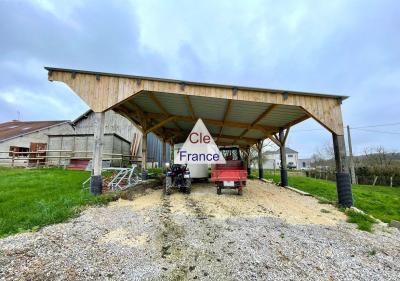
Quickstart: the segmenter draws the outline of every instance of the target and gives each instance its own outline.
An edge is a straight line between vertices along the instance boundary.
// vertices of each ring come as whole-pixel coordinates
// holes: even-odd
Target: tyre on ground
[[[191,183],[191,179],[186,179],[186,184],[185,182],[186,188],[186,193],[189,194],[191,193],[191,187],[192,187]]]
[[[220,195],[222,194],[222,188],[220,184],[218,184],[217,187],[217,194]]]
[[[170,195],[171,194],[172,186],[172,178],[170,177],[166,177],[165,184],[164,192],[166,195]]]

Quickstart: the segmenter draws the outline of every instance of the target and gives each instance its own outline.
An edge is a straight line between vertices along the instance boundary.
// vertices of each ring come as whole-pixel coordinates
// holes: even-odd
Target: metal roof
[[[23,121],[13,120],[13,121],[2,123],[0,125],[0,142],[2,142],[11,139],[29,134],[35,132],[55,126],[57,126],[65,123],[69,123],[69,120],[49,121]]]
[[[142,91],[113,108],[114,111],[122,114],[128,117],[137,124],[141,124],[140,114],[138,114],[138,110],[143,111],[149,121],[154,122],[150,126],[161,122],[172,115],[178,118],[154,130],[154,133],[160,136],[167,134],[174,137],[174,142],[178,143],[185,141],[188,134],[191,130],[198,118],[202,119],[212,136],[220,143],[231,145],[233,144],[242,146],[253,145],[259,140],[266,138],[266,135],[272,135],[278,132],[279,128],[287,128],[288,124],[293,125],[309,117],[299,106],[275,105],[252,101],[232,100],[217,98],[198,96],[192,96],[188,97],[193,109],[194,118],[188,105],[185,96],[171,93]],[[267,111],[270,111],[264,117],[263,114]]]

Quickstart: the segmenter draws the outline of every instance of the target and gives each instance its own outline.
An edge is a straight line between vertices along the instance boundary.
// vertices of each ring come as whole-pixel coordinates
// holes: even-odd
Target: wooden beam
[[[146,134],[155,130],[159,128],[167,123],[171,122],[176,119],[176,116],[171,116],[169,117],[147,129],[146,129],[144,133]]]
[[[224,124],[222,120],[217,120],[213,119],[203,118],[204,123],[212,125],[222,126],[223,125],[227,127],[237,128],[252,129],[258,130],[261,131],[266,132],[266,131],[270,133],[279,130],[279,128],[270,126],[262,126],[257,124],[253,126],[250,125],[252,124],[237,122],[227,121],[226,120]],[[146,115],[150,118],[160,119],[165,118],[165,114],[155,113],[146,113]],[[177,117],[177,120],[188,121],[192,122],[193,120],[191,116],[189,116],[173,115]]]
[[[146,121],[144,120],[147,120],[147,117],[143,110],[135,103],[135,102],[131,101],[127,104],[129,105],[133,105],[132,106],[136,112],[137,114],[138,116],[139,114],[141,121],[140,119],[141,123]]]
[[[269,114],[277,105],[276,104],[272,104],[262,113],[253,121],[251,125],[253,126],[255,125]],[[241,133],[240,137],[243,137],[249,130],[250,129],[246,129]]]
[[[280,142],[274,135],[270,134],[266,136],[268,137],[266,138],[268,138],[273,142],[279,147],[281,147],[281,143]]]
[[[172,115],[164,108],[164,107],[154,94],[154,92],[149,92],[149,95],[151,99],[155,102],[158,107],[163,113],[165,115],[168,117]],[[177,128],[181,129],[181,128],[177,122],[173,122]]]
[[[307,114],[304,115],[290,122],[283,126],[284,128],[288,128],[297,124],[301,122],[306,120],[311,117]]]
[[[239,140],[243,140],[249,142],[255,143],[259,140],[255,138],[247,138],[249,137],[240,138],[239,136],[225,135],[221,135],[217,134],[219,135],[212,135],[212,136],[217,138],[220,139],[226,139]]]
[[[222,133],[223,128],[227,117],[229,113],[233,102],[231,101],[233,100],[228,100],[226,108],[224,114],[222,122],[222,125],[219,132],[219,135],[223,134]]]
[[[259,115],[255,121],[253,121],[252,125],[255,125],[256,124],[264,118],[276,107],[277,107],[277,104],[271,104],[263,113]]]
[[[286,130],[283,140],[281,140],[282,145],[285,145],[286,143],[287,138],[289,133],[290,128],[289,126]]]
[[[185,100],[188,106],[190,112],[192,116],[193,120],[197,120],[193,107],[192,102],[191,104],[190,96],[186,95],[184,95]]]

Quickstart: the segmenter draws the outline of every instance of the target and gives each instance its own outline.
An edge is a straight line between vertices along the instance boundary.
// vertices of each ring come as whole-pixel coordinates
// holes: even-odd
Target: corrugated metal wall
[[[161,167],[162,163],[162,141],[155,136],[155,135],[151,133],[147,135],[147,161],[150,162],[157,162],[159,167]],[[169,162],[170,160],[170,145],[166,144],[166,161]]]

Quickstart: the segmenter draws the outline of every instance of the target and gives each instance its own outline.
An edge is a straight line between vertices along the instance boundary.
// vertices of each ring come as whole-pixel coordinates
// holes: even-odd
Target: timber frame
[[[146,135],[151,132],[173,147],[175,143],[184,142],[197,119],[201,118],[218,145],[236,145],[249,154],[249,147],[258,146],[259,160],[259,176],[263,179],[262,156],[262,142],[267,138],[274,142],[281,150],[281,186],[287,186],[287,173],[285,165],[285,145],[290,127],[311,117],[332,133],[337,171],[337,188],[340,205],[348,207],[352,205],[351,183],[347,172],[343,165],[345,157],[344,133],[341,109],[341,105],[346,96],[302,92],[205,83],[118,74],[59,68],[46,67],[49,81],[60,81],[68,86],[97,114],[93,162],[95,167],[92,176],[91,189],[93,193],[101,192],[101,149],[104,121],[104,112],[111,109],[124,116],[136,124],[143,132],[142,151],[142,170],[146,170]]]
[[[90,108],[96,112],[102,112],[112,109],[133,121],[146,133],[152,132],[170,143],[184,141],[185,135],[190,129],[189,124],[193,124],[200,116],[206,125],[217,126],[216,130],[210,132],[219,144],[235,144],[243,147],[256,144],[260,139],[270,138],[277,146],[281,145],[277,137],[280,128],[286,129],[311,117],[317,121],[331,132],[343,136],[343,127],[341,111],[341,101],[348,97],[342,96],[256,88],[202,83],[137,76],[45,67],[50,81],[60,81],[66,84],[87,103]],[[198,112],[204,98],[209,99],[226,101],[221,108],[221,118],[208,118]],[[232,112],[247,106],[249,102],[264,105],[264,109],[251,119],[242,121],[230,120]],[[266,125],[264,121],[268,119],[275,112],[279,112],[281,107],[285,107],[287,113],[296,112],[291,119],[284,123]],[[174,101],[181,97],[182,103],[187,109],[183,115],[181,108],[177,107],[172,111],[168,110],[172,107],[162,99],[167,96],[173,96]],[[223,133],[227,129],[234,130],[233,134]],[[142,106],[147,103],[147,107]]]

